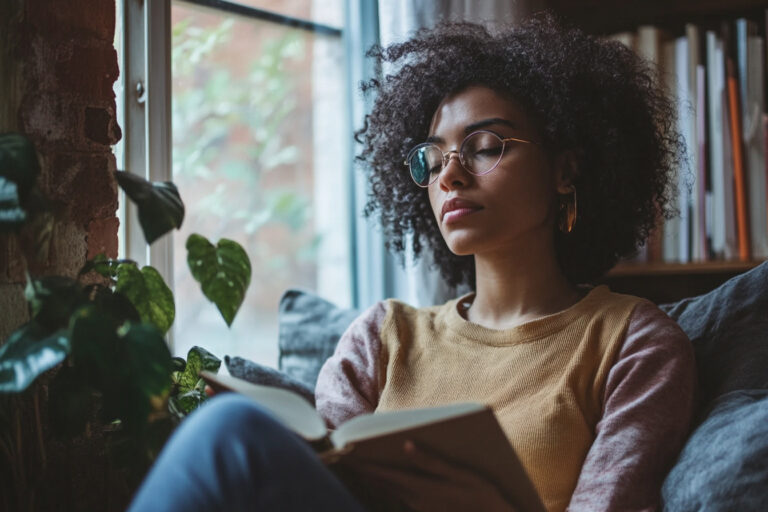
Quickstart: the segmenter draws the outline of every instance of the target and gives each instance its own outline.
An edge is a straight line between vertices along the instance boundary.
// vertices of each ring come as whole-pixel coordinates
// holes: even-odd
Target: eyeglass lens
[[[460,148],[460,160],[465,169],[472,174],[481,175],[489,172],[494,169],[502,157],[504,142],[500,137],[490,132],[476,132],[465,139]],[[424,144],[412,149],[409,159],[409,168],[414,181],[421,186],[427,186],[436,180],[443,167],[444,157],[440,148],[434,144]]]

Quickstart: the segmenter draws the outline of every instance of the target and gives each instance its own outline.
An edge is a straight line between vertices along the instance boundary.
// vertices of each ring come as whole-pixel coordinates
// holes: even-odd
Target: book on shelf
[[[758,35],[756,23],[746,20],[736,20],[745,25],[746,67],[748,71],[744,73],[746,84],[741,88],[746,92],[742,104],[742,126],[744,141],[745,163],[747,171],[749,221],[751,245],[751,258],[756,259],[768,258],[768,214],[766,210],[766,185],[765,136],[763,118],[765,109],[764,94],[764,75],[765,67],[764,60],[763,37]]]
[[[650,25],[639,26],[635,32],[625,32],[618,37],[656,67],[662,80],[661,86],[672,92],[677,103],[678,129],[686,148],[685,158],[675,178],[672,206],[680,215],[673,219],[661,219],[636,261],[678,263],[723,260],[753,261],[768,258],[768,114],[766,110],[768,55],[765,35],[768,31],[768,9],[760,27],[754,19],[741,18],[712,22],[679,24],[676,29],[668,25],[663,29]]]
[[[330,431],[321,417],[308,401],[293,392],[284,389],[257,385],[231,376],[200,372],[200,376],[217,392],[232,391],[249,397],[266,409],[282,424],[296,433],[310,444],[326,464],[354,471],[355,463],[374,463],[407,470],[410,464],[408,456],[403,451],[404,441],[409,440],[426,450],[482,475],[493,483],[518,510],[537,512],[546,510],[491,408],[486,405],[468,402],[429,408],[382,412],[360,415],[345,422],[334,431]]]

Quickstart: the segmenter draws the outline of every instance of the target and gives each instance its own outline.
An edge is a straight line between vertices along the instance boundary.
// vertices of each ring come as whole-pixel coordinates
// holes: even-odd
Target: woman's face
[[[452,153],[448,163],[428,189],[429,200],[440,230],[450,250],[458,255],[463,255],[540,249],[545,245],[552,248],[553,228],[556,212],[556,194],[569,192],[568,184],[564,177],[562,158],[548,158],[542,145],[509,142],[498,165],[491,173],[480,176],[471,174],[461,165],[457,153]],[[438,144],[443,152],[457,151],[468,134],[479,129],[492,131],[502,138],[513,137],[539,142],[540,137],[532,119],[527,116],[519,104],[485,87],[472,86],[444,99],[435,112],[430,127],[430,140]]]

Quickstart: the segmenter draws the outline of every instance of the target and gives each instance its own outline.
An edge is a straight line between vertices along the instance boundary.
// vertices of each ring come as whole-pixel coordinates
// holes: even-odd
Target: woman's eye
[[[493,146],[479,149],[475,151],[475,154],[479,156],[496,156],[500,154],[502,150],[502,146]]]
[[[434,175],[435,174],[439,174],[441,170],[442,165],[434,165],[436,166],[432,166],[429,170],[430,174]]]

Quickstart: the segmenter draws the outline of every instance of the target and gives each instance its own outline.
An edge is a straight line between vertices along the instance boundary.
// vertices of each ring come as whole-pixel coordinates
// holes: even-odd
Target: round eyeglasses
[[[494,170],[500,162],[505,151],[510,143],[536,144],[535,142],[513,137],[503,138],[491,131],[481,130],[468,134],[461,143],[458,153],[460,162],[464,169],[473,175],[480,176],[487,174]],[[419,144],[410,150],[404,164],[409,167],[410,173],[413,180],[418,186],[425,188],[435,182],[443,168],[448,164],[451,153],[456,153],[455,149],[444,154],[438,145],[429,142]]]

